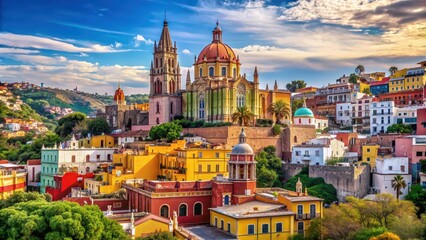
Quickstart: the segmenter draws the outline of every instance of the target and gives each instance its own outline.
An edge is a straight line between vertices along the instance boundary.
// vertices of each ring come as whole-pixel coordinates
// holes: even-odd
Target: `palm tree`
[[[355,69],[355,73],[359,76],[364,72],[365,72],[365,69],[363,65],[358,65]]]
[[[391,179],[391,183],[394,190],[396,190],[396,193],[397,201],[399,201],[399,197],[402,192],[401,193],[401,189],[405,189],[407,186],[405,179],[400,175],[396,175],[392,181]]]
[[[233,122],[237,122],[238,120],[238,124],[242,126],[247,126],[254,118],[254,114],[245,106],[241,106],[243,107],[237,107],[237,111],[233,113],[231,117]]]
[[[267,109],[268,113],[270,113],[275,116],[276,122],[276,123],[280,123],[281,119],[287,116],[289,117],[290,115],[290,108],[288,104],[282,100],[280,100],[276,102],[269,105]]]
[[[398,72],[398,68],[396,66],[392,66],[389,68],[389,71],[390,75],[396,74],[395,73],[397,70]]]

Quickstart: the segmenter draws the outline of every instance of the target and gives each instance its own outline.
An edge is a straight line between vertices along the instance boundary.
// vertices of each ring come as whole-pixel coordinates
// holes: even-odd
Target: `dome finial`
[[[217,28],[219,26],[219,22],[217,17],[216,26]]]
[[[244,127],[243,129],[242,127],[241,132],[239,136],[239,144],[245,143],[246,141],[246,135],[244,131]]]
[[[306,108],[306,100],[307,99],[303,98],[303,107]]]

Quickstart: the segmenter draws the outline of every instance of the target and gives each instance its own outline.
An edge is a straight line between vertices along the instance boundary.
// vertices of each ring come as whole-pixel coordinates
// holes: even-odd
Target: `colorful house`
[[[389,92],[395,92],[407,90],[403,87],[405,86],[404,82],[405,76],[407,72],[408,69],[406,67],[405,69],[399,70],[395,72],[391,77],[390,75],[389,84]]]
[[[8,198],[9,196],[18,191],[25,191],[26,187],[26,179],[27,173],[23,166],[13,164],[5,162],[0,164],[0,200]]]
[[[378,150],[380,147],[380,145],[375,143],[371,143],[373,144],[366,144],[362,146],[362,162],[370,164],[370,165],[373,169],[375,166],[376,159],[378,155]]]
[[[90,148],[110,148],[114,147],[114,137],[107,135],[95,135],[97,136],[92,136],[88,138],[80,139],[79,142],[79,147]]]
[[[389,91],[389,82],[390,78],[388,77],[386,77],[381,80],[382,81],[370,82],[370,92],[374,95],[376,96],[381,94],[384,93],[388,93]]]
[[[404,87],[406,90],[410,90],[422,88],[426,83],[425,68],[423,67],[415,67],[417,68],[412,68],[408,69],[404,79]]]

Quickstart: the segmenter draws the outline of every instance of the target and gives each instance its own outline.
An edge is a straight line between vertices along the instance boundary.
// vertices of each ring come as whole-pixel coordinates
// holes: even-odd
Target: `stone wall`
[[[336,188],[339,201],[344,201],[347,196],[353,196],[361,198],[368,194],[368,191],[371,184],[371,170],[369,165],[355,166],[325,166],[309,165],[309,177],[322,177],[326,183],[331,184]]]
[[[295,145],[298,145],[308,141],[317,137],[316,136],[315,126],[311,125],[291,125],[291,126],[283,130],[282,139],[282,159],[286,160],[287,161],[291,160],[292,147]]]
[[[306,165],[300,164],[285,163],[282,165],[282,169],[284,176],[284,182],[288,181],[290,178],[296,175],[301,172],[302,168]]]

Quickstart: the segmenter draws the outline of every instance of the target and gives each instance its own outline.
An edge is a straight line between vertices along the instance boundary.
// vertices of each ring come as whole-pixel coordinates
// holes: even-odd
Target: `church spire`
[[[277,91],[278,89],[277,80],[275,80],[274,87],[274,91]]]
[[[255,66],[254,75],[253,73],[254,78],[254,82],[258,82],[258,73],[257,66]]]
[[[165,17],[163,24],[163,28],[160,39],[158,45],[164,51],[168,51],[171,47],[172,49],[172,42],[169,31],[168,27],[168,23],[166,18]]]
[[[213,31],[213,38],[212,42],[222,42],[222,30],[220,26],[219,27],[219,22],[217,19],[216,26]]]

